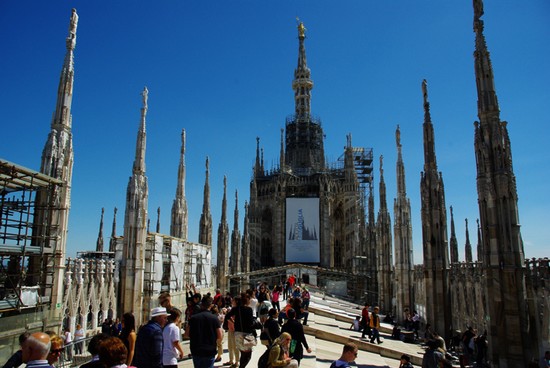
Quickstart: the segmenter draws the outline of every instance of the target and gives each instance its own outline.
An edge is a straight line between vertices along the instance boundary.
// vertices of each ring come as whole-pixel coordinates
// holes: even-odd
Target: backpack
[[[260,357],[258,361],[258,368],[268,368],[270,367],[269,360],[270,353],[272,346],[273,345],[269,345],[266,350]]]

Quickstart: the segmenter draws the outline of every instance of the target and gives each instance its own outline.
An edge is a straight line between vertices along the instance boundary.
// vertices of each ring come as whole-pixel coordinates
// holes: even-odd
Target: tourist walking
[[[300,322],[296,320],[296,311],[292,308],[288,310],[287,315],[288,321],[281,327],[281,333],[285,332],[289,333],[292,337],[290,348],[289,347],[290,356],[298,361],[298,365],[300,362],[303,357],[303,346],[309,354],[312,351],[308,344],[304,333],[303,326]]]
[[[189,320],[188,327],[186,334],[190,339],[190,347],[194,368],[213,368],[217,349],[216,341],[222,338],[222,333],[219,321],[217,317],[211,313],[210,309],[213,299],[208,296],[204,296],[200,303],[200,312],[193,314]]]
[[[281,293],[282,289],[280,285],[275,285],[271,294],[271,302],[273,307],[277,309],[278,312],[280,312],[280,303]]]
[[[181,318],[182,314],[180,310],[174,307],[173,306],[167,319],[167,323],[163,329],[163,364],[164,368],[177,368],[178,359],[183,358],[184,354],[180,341],[181,341]]]
[[[226,309],[224,308],[220,308],[216,305],[212,305],[211,310],[212,312],[218,319],[220,326],[224,326],[223,325],[225,319],[225,315]],[[222,360],[223,350],[223,341],[224,337],[223,328],[221,329],[222,333],[222,338],[217,340],[217,355],[215,361],[216,362],[218,362]],[[218,301],[221,301],[221,298],[219,298]]]
[[[240,368],[245,368],[251,359],[253,346],[256,346],[256,334],[255,325],[256,319],[253,315],[253,310],[249,305],[248,293],[241,293],[241,298],[235,297],[236,306],[229,311],[226,318],[234,317],[235,337],[236,346],[240,353],[240,359],[239,364]]]
[[[165,307],[156,307],[151,310],[151,319],[147,324],[140,328],[136,341],[135,348],[135,352],[132,364],[139,368],[162,368],[163,337],[162,330],[167,321],[168,314]]]
[[[229,361],[222,364],[225,366],[230,366],[230,368],[236,368],[238,362],[240,358],[240,351],[236,348],[235,336],[234,315],[228,318],[227,315],[232,308],[236,306],[236,298],[231,300],[231,304],[230,309],[226,313],[223,324],[223,328],[227,333],[227,342],[229,354]]]
[[[309,308],[310,301],[311,297],[311,295],[308,289],[304,286],[303,289],[302,294],[301,292],[302,305],[305,310],[308,310]]]
[[[365,303],[363,310],[362,308],[362,313],[361,324],[363,328],[363,330],[361,338],[364,339],[366,334],[367,336],[368,334],[369,340],[372,336],[370,325],[369,304],[370,303]]]
[[[380,319],[378,314],[379,310],[379,307],[375,307],[372,314],[370,318],[370,325],[372,332],[372,336],[370,340],[371,344],[372,342],[373,344],[376,339],[378,344],[381,344],[379,329],[380,329]]]

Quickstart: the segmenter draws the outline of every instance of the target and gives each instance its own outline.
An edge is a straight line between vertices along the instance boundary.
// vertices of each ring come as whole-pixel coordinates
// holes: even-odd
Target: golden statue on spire
[[[305,31],[307,30],[304,25],[302,21],[301,23],[298,17],[296,17],[297,23],[299,21],[297,29],[298,27],[299,37],[301,38],[305,38]]]

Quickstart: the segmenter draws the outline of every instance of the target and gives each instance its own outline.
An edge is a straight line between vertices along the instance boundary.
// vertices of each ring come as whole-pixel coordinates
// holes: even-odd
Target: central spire
[[[311,114],[311,91],[313,87],[313,82],[310,78],[311,72],[307,65],[305,48],[306,28],[301,21],[298,25],[299,48],[298,57],[298,65],[294,72],[294,79],[292,83],[292,87],[294,91],[295,107],[295,113],[286,119],[286,142],[285,159],[281,161],[286,171],[290,171],[299,175],[309,175],[313,173],[325,170],[324,143],[324,134],[322,129],[320,120],[315,118]]]
[[[311,111],[311,90],[313,87],[313,82],[310,78],[311,72],[307,65],[307,61],[305,47],[305,33],[306,29],[302,21],[298,25],[299,48],[298,59],[298,64],[296,69],[295,69],[292,87],[295,92],[295,113],[297,119],[308,117]]]

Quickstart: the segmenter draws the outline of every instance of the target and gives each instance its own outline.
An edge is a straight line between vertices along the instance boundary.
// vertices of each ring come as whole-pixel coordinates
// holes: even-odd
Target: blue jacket
[[[135,348],[135,355],[131,364],[139,368],[162,368],[163,366],[162,362],[163,340],[162,327],[156,322],[152,320],[138,330]]]

